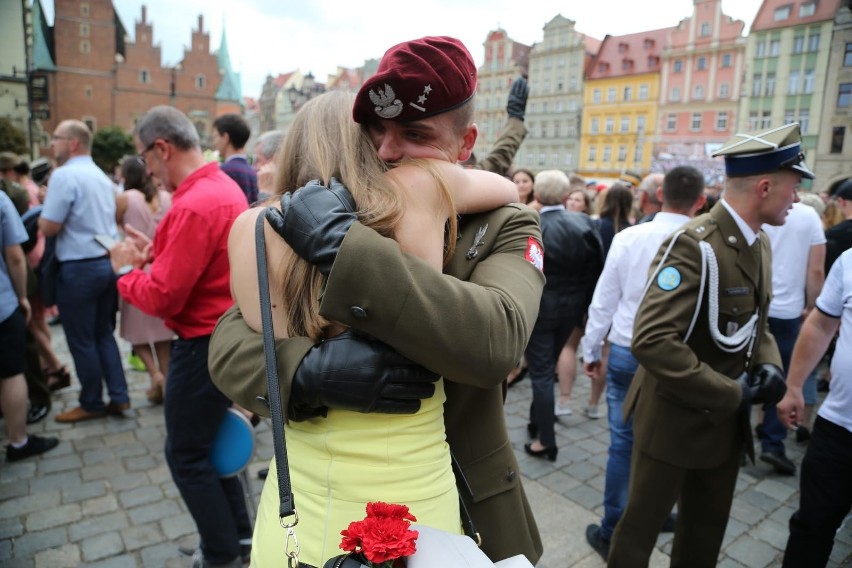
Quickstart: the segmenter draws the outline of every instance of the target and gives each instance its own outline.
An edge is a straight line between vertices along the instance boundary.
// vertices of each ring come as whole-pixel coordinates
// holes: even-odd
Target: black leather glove
[[[522,121],[524,120],[525,112],[529,90],[527,80],[523,77],[518,77],[513,83],[510,89],[507,106],[507,112],[508,116],[517,118]]]
[[[323,187],[317,179],[312,181],[294,193],[285,193],[280,199],[281,209],[267,208],[264,214],[272,227],[300,257],[315,265],[325,276],[329,274],[341,244],[352,223],[356,220],[354,200],[346,187],[334,178],[330,179],[330,188]]]
[[[738,384],[741,386],[742,396],[739,408],[739,411],[744,412],[750,415],[752,401],[754,394],[754,389],[749,381],[749,375],[747,372],[743,372],[737,379]]]
[[[783,398],[786,392],[786,385],[784,375],[781,369],[774,365],[764,363],[756,366],[749,379],[755,389],[751,404],[776,404]]]
[[[291,388],[290,403],[291,417],[295,420],[323,414],[319,410],[325,408],[342,409],[365,413],[376,412],[388,414],[412,414],[418,411],[422,400],[433,396],[438,375],[410,361],[385,344],[350,329],[313,347],[303,359],[295,374]]]

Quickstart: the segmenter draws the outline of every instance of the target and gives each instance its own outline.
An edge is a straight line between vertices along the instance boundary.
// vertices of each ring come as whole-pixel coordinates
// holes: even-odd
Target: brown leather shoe
[[[63,423],[73,423],[105,417],[107,411],[95,412],[91,412],[87,411],[81,407],[77,407],[59,414],[55,418],[56,422]]]
[[[124,411],[130,408],[130,402],[123,403],[119,403],[111,402],[106,406],[106,413],[112,415],[123,415]]]

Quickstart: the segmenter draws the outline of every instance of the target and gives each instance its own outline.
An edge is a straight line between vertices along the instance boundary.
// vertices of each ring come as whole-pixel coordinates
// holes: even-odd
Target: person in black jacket
[[[530,436],[536,439],[525,445],[525,451],[530,455],[555,461],[557,454],[554,426],[554,394],[553,385],[559,353],[574,328],[582,325],[582,318],[587,309],[604,261],[603,245],[593,221],[586,215],[564,209],[563,200],[570,187],[569,178],[561,171],[550,170],[537,174],[534,189],[537,199],[543,206],[540,211],[544,256],[544,273],[547,279],[541,299],[539,314],[526,350],[529,372],[533,385],[533,397],[528,428]]]
[[[842,213],[844,218],[842,222],[826,230],[826,241],[825,274],[828,274],[832,265],[842,253],[852,247],[852,177],[838,185],[836,190],[830,195]]]

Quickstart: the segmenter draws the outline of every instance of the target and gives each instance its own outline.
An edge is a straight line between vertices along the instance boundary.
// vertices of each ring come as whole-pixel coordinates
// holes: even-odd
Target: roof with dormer
[[[604,38],[597,55],[590,67],[587,78],[592,80],[632,75],[661,72],[661,57],[668,35],[673,28],[662,28],[655,30],[617,36],[608,35]]]
[[[757,13],[751,27],[751,32],[783,28],[830,20],[836,16],[841,4],[841,0],[764,0]],[[776,11],[789,7],[786,19],[777,17],[785,12],[781,11],[777,16]],[[813,14],[805,16],[799,14],[810,12],[809,6],[813,6]],[[802,11],[803,5],[807,10]]]

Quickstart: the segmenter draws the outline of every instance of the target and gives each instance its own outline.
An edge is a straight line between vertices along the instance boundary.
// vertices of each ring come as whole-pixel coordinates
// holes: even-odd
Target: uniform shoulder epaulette
[[[708,235],[717,230],[718,224],[708,213],[695,218],[686,223],[684,227],[687,234],[699,241],[706,239]]]

